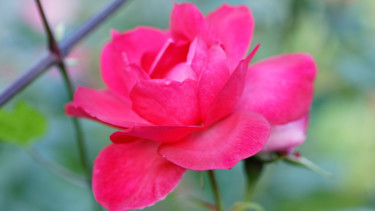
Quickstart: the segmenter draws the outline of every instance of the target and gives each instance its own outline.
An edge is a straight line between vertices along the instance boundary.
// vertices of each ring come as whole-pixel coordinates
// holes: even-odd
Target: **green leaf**
[[[259,204],[252,202],[238,202],[237,204],[236,202],[230,210],[231,211],[265,211],[265,209]]]
[[[31,144],[34,140],[34,138],[42,136],[45,132],[47,123],[45,117],[41,113],[24,103],[18,103],[12,111],[7,111],[3,109],[0,109],[0,141],[6,142],[18,145],[27,146]]]
[[[304,167],[313,171],[325,177],[330,178],[332,177],[332,174],[324,170],[315,164],[311,161],[304,157],[299,153],[294,153],[289,155],[284,158],[284,161],[288,162],[288,163]]]

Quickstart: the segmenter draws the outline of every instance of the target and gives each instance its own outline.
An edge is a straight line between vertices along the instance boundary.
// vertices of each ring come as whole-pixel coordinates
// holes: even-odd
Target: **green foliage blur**
[[[307,52],[313,55],[318,65],[318,71],[307,139],[298,151],[324,169],[333,174],[333,178],[326,178],[306,169],[279,162],[266,165],[256,185],[251,201],[259,204],[269,211],[375,211],[375,0],[369,0],[214,0],[192,0],[176,2],[193,2],[205,13],[213,10],[223,3],[248,5],[252,10],[256,23],[252,46],[261,43],[255,62],[277,54],[292,52]],[[10,143],[0,142],[0,210],[14,211],[65,210],[93,210],[92,195],[87,189],[59,177],[31,156],[29,151]],[[71,121],[64,114],[64,104],[69,100],[61,77],[56,69],[52,68],[4,106],[4,110],[9,113],[20,100],[43,114],[48,122],[47,130],[42,136],[32,137],[32,149],[42,157],[80,174],[83,174]],[[99,63],[100,49],[110,38],[109,30],[113,28],[121,32],[140,25],[168,28],[169,14],[173,6],[173,0],[133,0],[126,4],[104,24],[77,46],[70,56],[78,60],[78,64],[68,67],[75,85],[103,88],[103,83],[100,78]],[[38,59],[47,45],[43,29],[32,25],[28,11],[37,9],[32,0],[0,1],[0,92]],[[197,198],[214,202],[206,176],[196,172],[189,171],[174,192],[163,201],[145,210],[205,210],[193,203]],[[61,1],[65,7],[48,6],[52,16],[60,10],[61,15],[53,26],[61,29],[62,23],[66,36],[71,33],[93,14],[111,1],[91,1],[87,0]],[[226,208],[245,197],[245,182],[243,164],[240,163],[231,170],[217,171],[220,187]],[[90,160],[94,160],[100,149],[110,143],[109,136],[115,129],[87,120],[82,120],[86,144],[89,151]]]
[[[12,112],[8,112],[4,110],[0,110],[0,141],[9,142],[9,143],[23,146],[27,147],[32,144],[31,140],[43,135],[45,133],[47,124],[43,114],[32,108],[31,108],[24,103],[18,103],[15,108]]]

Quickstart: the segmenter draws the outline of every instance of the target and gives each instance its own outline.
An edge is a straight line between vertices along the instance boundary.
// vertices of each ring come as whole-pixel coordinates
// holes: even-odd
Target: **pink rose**
[[[121,210],[141,208],[149,206],[162,199],[176,187],[187,168],[193,170],[230,169],[240,161],[257,153],[264,147],[272,129],[278,133],[277,128],[297,121],[307,115],[313,95],[313,84],[316,68],[312,57],[303,53],[284,55],[265,60],[248,67],[250,61],[256,52],[257,47],[243,60],[250,45],[254,24],[250,9],[244,6],[223,6],[204,17],[193,4],[176,4],[171,15],[170,29],[162,30],[145,27],[140,27],[124,33],[112,32],[112,40],[104,46],[101,57],[101,66],[102,76],[109,89],[97,90],[81,87],[76,91],[73,102],[69,103],[66,108],[67,114],[78,117],[84,117],[96,120],[121,129],[110,136],[113,143],[101,151],[95,162],[93,176],[93,191],[98,202],[109,210]],[[280,147],[271,148],[277,151]],[[292,126],[293,130],[301,130]]]

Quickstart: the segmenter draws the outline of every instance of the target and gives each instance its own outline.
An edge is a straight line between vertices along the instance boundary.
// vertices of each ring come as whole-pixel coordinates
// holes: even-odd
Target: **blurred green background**
[[[261,47],[256,56],[257,61],[267,57],[288,52],[307,52],[313,55],[318,65],[318,76],[316,80],[314,101],[312,107],[307,141],[297,150],[321,167],[333,174],[333,178],[327,178],[305,169],[279,162],[267,165],[251,199],[271,211],[366,211],[375,210],[375,0],[236,0],[229,1],[215,0],[196,0],[192,1],[206,14],[225,2],[232,4],[245,4],[251,8],[256,22],[256,26],[252,44],[261,43]],[[81,174],[81,167],[71,121],[64,115],[63,106],[68,99],[62,80],[57,70],[52,68],[4,106],[3,110],[10,111],[20,100],[45,115],[47,128],[44,135],[32,139],[33,144],[26,146],[12,143],[0,136],[0,198],[0,210],[12,211],[63,210],[93,210],[92,196],[86,188],[63,179],[44,167],[30,152],[36,152],[42,157]],[[38,59],[45,48],[45,38],[33,0],[0,1],[0,92]],[[169,14],[173,4],[173,0],[133,0],[124,5],[119,11],[76,47],[71,56],[80,62],[69,69],[75,84],[98,88],[104,87],[100,77],[98,63],[101,46],[110,39],[109,30],[113,28],[122,31],[141,25],[168,28]],[[44,0],[48,16],[54,26],[61,29],[61,22],[65,27],[65,34],[69,35],[87,19],[110,1],[68,0]],[[145,210],[201,210],[190,199],[197,198],[213,201],[209,183],[205,180],[204,188],[200,188],[200,173],[189,171],[172,195],[165,200]],[[227,209],[235,202],[243,200],[245,180],[240,162],[233,170],[217,171],[220,186]],[[110,143],[109,136],[115,129],[87,120],[82,120],[85,138],[91,161],[95,158],[100,149]]]

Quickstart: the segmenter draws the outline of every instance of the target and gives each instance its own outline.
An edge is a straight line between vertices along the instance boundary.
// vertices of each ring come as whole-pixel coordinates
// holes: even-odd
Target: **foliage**
[[[43,114],[29,106],[25,103],[18,103],[12,111],[7,111],[4,109],[0,109],[0,141],[23,146],[28,146],[37,140],[36,138],[42,136],[45,132],[47,127],[47,123],[46,119]]]

